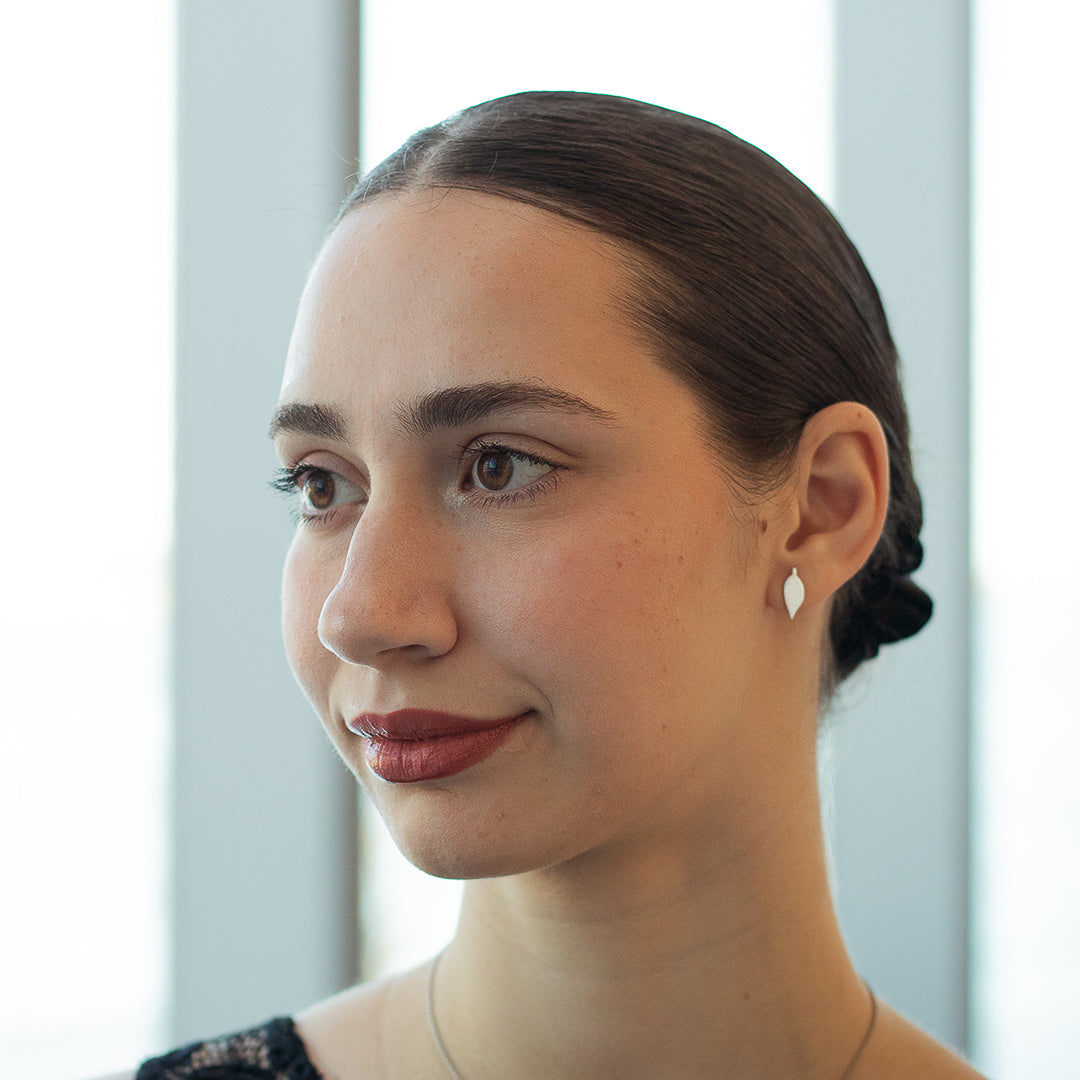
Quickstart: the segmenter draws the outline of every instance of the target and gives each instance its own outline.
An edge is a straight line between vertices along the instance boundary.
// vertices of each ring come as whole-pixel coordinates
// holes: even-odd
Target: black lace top
[[[263,1025],[246,1031],[203,1042],[194,1043],[142,1063],[136,1074],[136,1080],[323,1080],[311,1061],[291,1019],[283,1017],[274,1019]]]

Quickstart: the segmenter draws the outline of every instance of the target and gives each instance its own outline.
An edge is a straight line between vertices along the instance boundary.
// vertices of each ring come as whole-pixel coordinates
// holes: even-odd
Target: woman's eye
[[[343,506],[352,503],[362,506],[366,499],[365,494],[361,489],[338,474],[329,470],[302,465],[292,468],[282,469],[271,485],[293,500],[299,519],[306,522],[325,523]]]
[[[474,459],[470,477],[472,484],[479,490],[496,493],[526,488],[556,468],[551,463],[522,453],[497,447],[482,449]]]

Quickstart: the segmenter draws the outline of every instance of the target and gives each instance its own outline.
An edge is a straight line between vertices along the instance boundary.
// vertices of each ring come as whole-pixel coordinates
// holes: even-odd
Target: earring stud
[[[792,568],[791,575],[785,580],[783,588],[784,601],[792,621],[806,598],[804,586],[798,575],[797,568]]]

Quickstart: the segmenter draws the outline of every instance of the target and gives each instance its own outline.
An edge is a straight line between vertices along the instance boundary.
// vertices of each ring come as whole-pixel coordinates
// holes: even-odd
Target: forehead
[[[618,249],[601,236],[549,212],[500,197],[458,190],[383,196],[350,212],[331,234],[311,274],[301,304],[287,362],[282,397],[283,401],[329,401],[353,413],[411,399],[443,387],[495,380],[539,380],[619,413],[633,407],[652,391],[645,384],[672,381],[650,358],[620,309],[629,279]]]

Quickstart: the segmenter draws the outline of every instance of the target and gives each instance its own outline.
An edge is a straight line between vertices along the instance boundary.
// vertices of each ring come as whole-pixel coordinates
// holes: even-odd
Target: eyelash
[[[495,441],[479,441],[461,447],[460,452],[467,465],[466,478],[471,481],[473,469],[478,459],[487,453],[502,453],[512,458],[532,464],[546,466],[549,471],[525,487],[502,492],[475,488],[470,489],[470,496],[481,508],[517,505],[526,500],[533,502],[540,496],[551,491],[558,482],[558,473],[563,467],[549,460]]]
[[[459,453],[467,466],[465,473],[466,481],[471,482],[473,467],[478,459],[487,453],[501,453],[530,464],[546,466],[549,471],[526,487],[500,492],[471,487],[465,495],[482,508],[517,505],[526,500],[533,502],[541,495],[550,492],[558,482],[558,473],[563,467],[547,459],[492,441],[483,441],[462,446]],[[331,470],[299,462],[293,466],[280,468],[270,481],[270,486],[290,500],[298,501],[306,478],[314,474],[338,475]],[[323,513],[307,513],[295,504],[292,509],[293,520],[302,525],[328,525],[342,507],[335,507]]]

